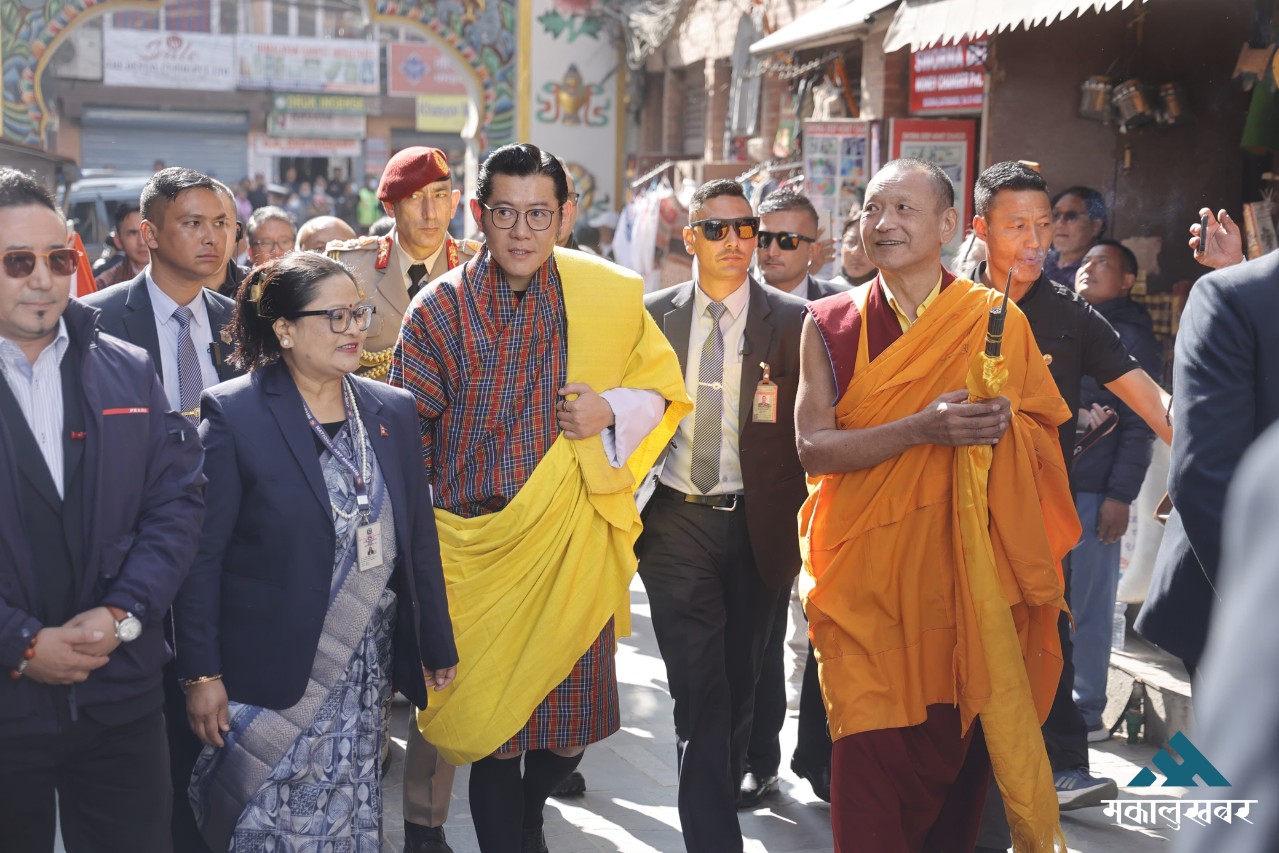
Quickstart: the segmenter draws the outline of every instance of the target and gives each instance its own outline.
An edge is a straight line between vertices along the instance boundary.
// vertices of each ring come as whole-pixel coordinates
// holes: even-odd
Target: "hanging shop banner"
[[[915,114],[949,114],[978,113],[982,109],[985,84],[985,69],[988,53],[986,41],[965,42],[912,52],[910,66],[910,113]]]
[[[117,86],[215,91],[232,91],[236,88],[235,71],[235,41],[234,37],[194,33],[117,29],[106,26],[103,37],[103,81],[105,85]]]
[[[333,139],[363,139],[368,131],[364,115],[334,115],[321,113],[271,112],[268,116],[268,134],[273,137],[287,137]]]
[[[249,135],[251,154],[255,157],[357,157],[362,153],[362,143],[358,140],[286,138],[269,136],[261,133],[254,133]]]
[[[370,112],[370,103],[368,99],[357,95],[277,94],[272,97],[273,109],[278,112],[323,113],[333,115],[355,115],[364,116]]]
[[[914,119],[890,119],[890,160],[902,157],[919,159],[937,165],[950,178],[956,189],[956,206],[960,214],[955,236],[943,250],[943,258],[947,263],[953,258],[973,217],[972,187],[975,179],[973,168],[976,151],[976,120]]]
[[[387,45],[387,94],[391,96],[414,97],[420,95],[468,95],[467,88],[456,61],[437,45],[430,42],[418,43],[391,43]]]
[[[415,129],[419,132],[461,133],[467,122],[470,99],[467,95],[418,95],[416,101],[416,116]]]
[[[243,35],[236,37],[236,52],[238,67],[238,87],[245,89],[263,89],[376,95],[380,93],[379,51],[377,42],[346,39],[287,38]]]
[[[872,173],[870,143],[872,122],[858,119],[841,119],[826,121],[804,121],[803,126],[803,154],[805,182],[804,191],[819,213],[820,224],[827,236],[836,234],[852,208],[861,204],[866,185]]]

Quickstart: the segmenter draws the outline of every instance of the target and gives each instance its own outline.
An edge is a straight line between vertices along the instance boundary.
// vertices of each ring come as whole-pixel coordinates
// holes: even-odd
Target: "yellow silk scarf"
[[[616,387],[653,390],[669,402],[663,419],[621,468],[611,467],[599,436],[573,442],[560,435],[511,502],[500,512],[466,519],[439,509],[435,510],[451,617],[459,656],[458,677],[447,689],[430,693],[429,704],[418,716],[418,729],[451,764],[465,764],[492,754],[526,724],[537,705],[566,677],[612,616],[619,636],[629,635],[629,584],[638,565],[632,548],[642,528],[633,493],[691,408],[677,356],[644,307],[640,277],[585,253],[556,249],[555,256],[563,288],[568,334],[568,382],[584,382],[597,392]]]

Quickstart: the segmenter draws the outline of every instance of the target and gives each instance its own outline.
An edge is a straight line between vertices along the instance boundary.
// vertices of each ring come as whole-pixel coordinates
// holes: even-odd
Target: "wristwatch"
[[[142,631],[142,624],[136,616],[117,607],[107,606],[115,621],[115,637],[123,643],[128,643],[138,638]]]

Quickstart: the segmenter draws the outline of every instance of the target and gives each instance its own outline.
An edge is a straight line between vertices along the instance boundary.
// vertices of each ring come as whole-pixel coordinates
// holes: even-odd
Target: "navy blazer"
[[[1136,623],[1137,630],[1157,645],[1193,664],[1202,655],[1216,593],[1214,589],[1220,560],[1224,507],[1227,488],[1245,451],[1279,416],[1279,338],[1273,323],[1279,312],[1279,251],[1264,257],[1207,274],[1192,287],[1176,339],[1174,365],[1174,431],[1168,489],[1174,505],[1156,560],[1150,591]]]
[[[316,653],[327,606],[336,544],[330,505],[313,436],[304,413],[302,399],[285,364],[275,363],[203,392],[201,434],[206,445],[207,513],[200,550],[174,605],[178,676],[188,678],[221,673],[230,699],[273,709],[289,708],[302,698]],[[393,676],[396,687],[418,707],[426,707],[427,693],[422,670],[447,668],[458,663],[445,592],[431,494],[422,461],[416,407],[409,392],[353,376],[359,411],[389,490],[399,553],[389,585],[398,597]]]
[[[162,359],[152,303],[146,284],[146,270],[129,282],[104,289],[85,297],[86,304],[99,310],[98,324],[105,332],[142,348],[149,354],[163,383]],[[235,305],[232,300],[206,287],[203,293],[212,333],[212,358],[220,381],[226,381],[241,374],[227,362],[235,347],[222,337],[223,331],[230,328]]]
[[[109,662],[72,689],[71,700],[80,707],[132,699],[160,687],[162,666],[171,656],[162,631],[163,618],[195,554],[204,515],[201,447],[191,423],[172,411],[150,360],[141,349],[98,332],[97,312],[72,299],[64,315],[72,345],[66,357],[80,357],[82,402],[86,419],[82,450],[85,533],[85,570],[77,594],[76,613],[107,604],[133,613],[144,623],[141,636],[110,653]],[[46,686],[28,678],[10,680],[6,670],[17,665],[31,638],[43,627],[32,614],[37,607],[34,559],[19,504],[19,468],[29,460],[15,458],[13,429],[0,418],[0,668],[0,731],[9,736],[55,732],[59,717],[54,702],[66,703],[66,688]]]

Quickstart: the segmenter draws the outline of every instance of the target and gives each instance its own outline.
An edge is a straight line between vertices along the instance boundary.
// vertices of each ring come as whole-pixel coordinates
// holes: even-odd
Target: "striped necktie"
[[[192,310],[186,306],[179,306],[172,315],[179,324],[177,351],[179,402],[181,413],[195,424],[200,421],[200,396],[203,389],[203,379],[198,357],[190,333],[190,328],[193,318]]]
[[[703,345],[699,365],[699,381],[695,399],[693,437],[690,470],[691,483],[703,494],[708,493],[720,482],[720,454],[722,442],[723,411],[724,340],[720,321],[726,309],[722,302],[710,302],[707,309],[712,319],[712,328]]]

